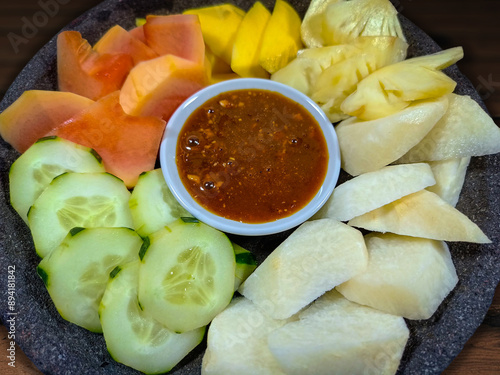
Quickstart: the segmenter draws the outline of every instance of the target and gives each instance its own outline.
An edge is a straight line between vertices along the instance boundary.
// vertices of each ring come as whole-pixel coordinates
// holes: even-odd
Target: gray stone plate
[[[481,323],[491,303],[495,288],[500,279],[499,231],[500,159],[498,155],[472,159],[461,198],[457,207],[479,225],[494,243],[484,246],[462,243],[451,243],[450,247],[460,280],[458,285],[431,319],[424,321],[409,321],[411,336],[399,370],[400,374],[436,374],[442,372],[462,349],[465,343]],[[0,278],[2,285],[1,321],[4,325],[9,317],[7,307],[7,274],[9,266],[15,267],[16,297],[16,341],[38,368],[46,374],[132,374],[137,372],[115,362],[107,352],[102,335],[91,333],[65,321],[59,316],[35,270],[38,261],[28,229],[9,205],[8,170],[18,155],[8,144],[0,140],[0,176],[1,180],[0,211]],[[185,8],[209,4],[211,0],[108,0],[73,21],[67,28],[80,31],[92,44],[110,27],[117,24],[130,29],[134,24],[135,17],[143,17],[148,14],[162,14],[179,12]],[[25,89],[56,90],[56,41],[54,37],[27,65],[12,85],[0,104],[0,110],[6,109]],[[402,17],[401,21],[411,47],[409,55],[419,55],[438,51],[439,47],[421,30]],[[237,238],[241,243],[256,253],[260,261],[290,233],[258,238]],[[199,374],[204,348],[202,344],[171,372],[178,375]],[[458,82],[457,93],[470,95],[480,102],[479,97],[471,84],[454,66],[446,72]],[[290,1],[303,16],[309,2]],[[247,10],[253,2],[240,0],[234,3]],[[271,10],[274,1],[264,1]]]

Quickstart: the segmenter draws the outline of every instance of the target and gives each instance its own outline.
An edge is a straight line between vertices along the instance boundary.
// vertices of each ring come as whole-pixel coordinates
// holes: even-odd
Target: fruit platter
[[[0,318],[4,325],[15,317],[15,341],[40,371],[52,374],[136,374],[140,373],[205,374],[326,374],[332,366],[342,373],[438,374],[445,370],[482,322],[499,281],[500,132],[487,113],[479,94],[454,64],[468,53],[459,46],[444,51],[425,33],[384,0],[238,1],[234,2],[107,0],[71,22],[35,55],[12,84],[0,104],[0,156],[2,192],[0,203],[0,276],[10,284]],[[288,85],[310,97],[325,113],[339,137],[342,170],[332,197],[315,215],[297,228],[270,235],[250,236],[219,232],[193,217],[167,190],[157,156],[165,124],[183,101],[205,86],[246,77],[269,79]],[[168,298],[157,298],[168,280]],[[214,176],[204,187],[220,187]],[[58,165],[54,172],[41,164]],[[466,133],[459,128],[475,122]],[[156,206],[169,208],[158,214]]]

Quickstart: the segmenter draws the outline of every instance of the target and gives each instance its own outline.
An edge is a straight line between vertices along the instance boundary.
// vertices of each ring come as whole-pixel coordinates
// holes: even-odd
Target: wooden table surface
[[[463,46],[466,57],[458,63],[459,68],[471,81],[483,99],[496,123],[500,123],[500,0],[440,0],[400,0],[396,2],[398,10],[430,35],[444,48]],[[53,36],[67,23],[100,2],[100,0],[60,0],[17,0],[11,1],[1,0],[0,7],[0,97],[2,97],[13,80],[30,58]],[[449,375],[473,374],[478,375],[500,374],[500,287],[498,287],[491,306],[482,324],[465,346],[463,350],[443,374]],[[59,8],[28,42],[20,45],[17,54],[13,49],[7,37],[9,31],[20,35],[24,17],[29,19],[42,9],[40,4],[50,2],[59,4]],[[0,325],[0,373],[5,375],[14,374],[41,374],[18,347],[16,353],[16,368],[9,368],[6,356],[8,345],[6,328]]]

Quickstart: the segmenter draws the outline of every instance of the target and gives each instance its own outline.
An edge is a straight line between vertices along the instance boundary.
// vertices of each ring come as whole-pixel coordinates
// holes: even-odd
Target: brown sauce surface
[[[315,195],[320,188],[326,175],[328,156],[327,146],[321,129],[314,117],[301,106],[280,94],[266,90],[253,89],[249,90],[237,90],[222,94],[206,102],[190,116],[181,130],[177,145],[176,160],[179,173],[184,185],[196,201],[210,211],[225,218],[248,223],[261,223],[273,221],[293,214],[305,206]]]

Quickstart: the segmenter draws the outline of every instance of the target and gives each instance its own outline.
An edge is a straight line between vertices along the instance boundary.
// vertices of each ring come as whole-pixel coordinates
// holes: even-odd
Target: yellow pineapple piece
[[[464,55],[461,47],[457,47],[431,55],[414,58],[386,66],[372,73],[358,83],[356,91],[349,95],[341,105],[341,109],[345,114],[358,117],[363,120],[371,120],[384,117],[397,112],[407,107],[414,101],[439,97],[453,92],[456,86],[456,82],[439,70],[456,62]]]
[[[326,44],[323,38],[324,16],[326,9],[329,5],[344,0],[312,0],[304,16],[301,26],[301,35],[304,45],[310,48],[316,48],[325,46]]]
[[[189,9],[183,12],[185,14],[193,14],[198,15],[201,25],[202,33],[206,44],[215,55],[223,59],[229,65],[231,61],[234,39],[240,24],[246,12],[233,4],[222,4],[200,8]]]
[[[353,45],[346,45],[340,45],[300,50],[297,57],[284,67],[270,76],[272,80],[285,84],[294,88],[309,96],[311,95],[312,89],[316,82],[318,77],[322,72],[333,64],[341,61],[360,53],[362,51]]]
[[[262,38],[266,27],[271,15],[269,11],[261,2],[257,1],[248,11],[242,21],[237,32],[234,42],[232,55],[231,66],[232,70],[243,77],[269,78],[269,74],[260,65],[260,50],[262,42]]]
[[[264,32],[260,56],[260,65],[267,71],[272,74],[288,64],[287,63],[296,57],[298,50],[302,48],[302,44],[300,34],[301,19],[293,7],[283,0],[277,0],[271,16]]]
[[[349,116],[341,110],[341,105],[348,96],[355,91],[358,83],[364,78],[368,76],[376,70],[384,66],[403,60],[406,56],[407,44],[399,38],[395,37],[361,37],[352,42],[352,45],[358,48],[361,52],[344,60],[333,64],[327,68],[318,76],[314,85],[311,91],[311,98],[318,103],[332,122],[336,122],[344,119]]]
[[[397,16],[397,11],[389,0],[343,0],[328,5],[324,11],[322,31],[322,38],[327,45],[340,44],[346,43],[360,36],[396,36],[404,40],[406,40]]]

